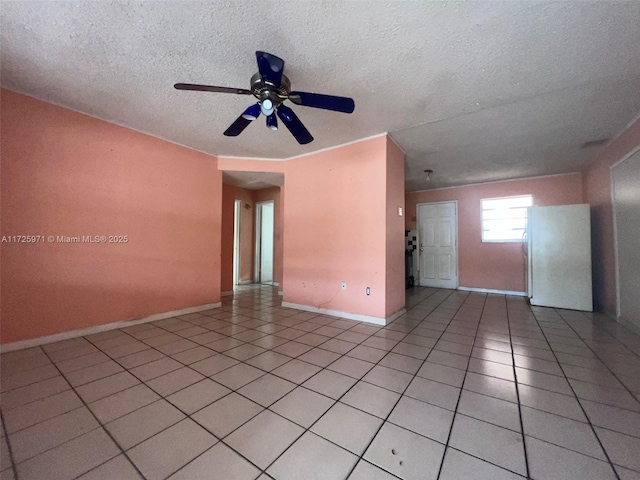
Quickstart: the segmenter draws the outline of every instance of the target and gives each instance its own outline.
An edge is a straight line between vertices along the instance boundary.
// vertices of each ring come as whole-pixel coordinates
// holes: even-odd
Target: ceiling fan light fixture
[[[242,115],[242,118],[252,121],[257,119],[260,114],[261,110],[261,108],[260,104],[256,103],[256,104],[252,105],[246,109]]]
[[[265,98],[261,103],[260,107],[263,114],[268,117],[268,116],[273,115],[272,114],[274,110],[274,105],[272,100],[268,98]]]
[[[425,170],[424,171],[424,172],[426,176],[426,181],[431,181],[431,175],[433,174],[433,170],[429,169]]]
[[[267,116],[266,121],[267,127],[274,131],[278,130],[278,124],[276,115],[272,111],[271,115]]]

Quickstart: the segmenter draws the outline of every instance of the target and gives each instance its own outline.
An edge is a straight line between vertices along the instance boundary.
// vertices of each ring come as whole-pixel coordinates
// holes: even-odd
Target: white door
[[[418,204],[419,282],[421,286],[448,288],[457,288],[458,284],[457,261],[457,202],[444,202],[440,203]]]
[[[633,324],[640,328],[640,262],[640,151],[638,151],[612,168],[612,186],[614,209],[614,222],[617,262],[617,315],[619,319]]]
[[[257,233],[256,238],[257,244],[258,257],[256,262],[259,269],[257,277],[259,283],[269,283],[273,282],[273,267],[274,245],[274,202],[265,202],[263,203],[258,203],[257,216]]]

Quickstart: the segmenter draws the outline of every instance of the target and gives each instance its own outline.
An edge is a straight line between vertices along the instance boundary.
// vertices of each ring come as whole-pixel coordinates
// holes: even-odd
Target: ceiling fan
[[[261,113],[266,116],[266,127],[277,131],[278,125],[276,114],[300,144],[307,144],[313,141],[313,137],[295,114],[292,109],[282,103],[287,100],[299,105],[347,113],[352,113],[356,107],[352,98],[296,91],[291,91],[291,85],[289,80],[283,73],[284,61],[277,56],[257,50],[256,54],[259,71],[250,78],[250,90],[245,89],[182,83],[176,83],[173,87],[179,90],[205,91],[220,93],[230,93],[244,95],[252,95],[258,99],[257,103],[247,108],[224,133],[225,136],[238,136],[252,121],[257,119]]]

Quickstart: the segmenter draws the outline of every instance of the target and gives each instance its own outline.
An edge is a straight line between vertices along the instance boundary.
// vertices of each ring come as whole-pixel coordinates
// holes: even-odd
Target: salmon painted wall
[[[591,204],[592,238],[592,255],[594,300],[595,308],[615,315],[616,305],[615,251],[614,245],[613,212],[611,194],[610,167],[614,164],[635,150],[640,147],[640,118],[606,147],[594,162],[583,172],[583,181],[585,202]]]
[[[80,236],[85,235],[128,235],[128,243],[69,243],[1,244],[2,343],[8,343],[81,328],[216,302],[220,301],[220,245],[222,178],[214,157],[10,91],[1,90],[2,107],[0,128],[2,184],[1,196],[2,214],[0,229],[2,235]]]
[[[284,250],[282,291],[286,302],[383,318],[389,309],[404,305],[404,229],[402,221],[395,220],[400,227],[396,232],[400,248],[398,252],[400,273],[395,270],[392,275],[399,276],[399,288],[387,296],[387,178],[391,178],[393,186],[390,198],[397,197],[396,202],[403,202],[397,191],[398,177],[404,174],[404,165],[401,171],[387,172],[387,137],[381,136],[287,161],[261,161],[219,157],[219,169],[224,170],[278,172],[285,174],[284,201]],[[347,291],[341,291],[341,281],[347,281]],[[367,286],[371,288],[371,295],[367,297],[364,290]],[[393,163],[400,163],[395,152]]]
[[[245,189],[223,183],[222,204],[221,252],[221,292],[229,292],[233,290],[233,259],[234,237],[234,216],[235,200],[242,200],[242,208],[240,214],[241,219],[240,232],[240,282],[249,282],[253,280],[254,242],[254,227],[255,207],[254,194],[252,190]],[[244,205],[248,205],[252,208],[247,210]]]
[[[284,246],[283,238],[284,234],[283,223],[284,204],[283,201],[285,196],[281,193],[283,189],[279,187],[273,187],[253,191],[255,202],[274,201],[274,253],[273,266],[274,270],[273,274],[274,282],[282,286]]]
[[[577,204],[584,202],[582,190],[582,176],[579,172],[562,175],[538,177],[525,179],[431,190],[406,194],[406,229],[416,229],[416,204],[458,200],[458,242],[459,286],[523,292],[525,288],[525,266],[521,250],[522,243],[483,243],[481,239],[481,199],[532,194],[534,205],[543,206]]]
[[[405,212],[405,174],[405,154],[389,136],[387,140],[386,184],[386,273],[386,301],[385,311],[387,317],[405,307],[405,260],[404,256],[405,248],[404,242],[405,218],[399,214],[398,209],[402,208],[403,216]]]
[[[284,280],[284,301],[327,309],[384,318],[386,311],[385,279],[386,261],[386,136],[369,140],[288,161],[285,179],[286,193],[284,233],[285,237]],[[371,296],[365,296],[365,287],[371,287]],[[341,281],[347,282],[347,290],[341,290]]]

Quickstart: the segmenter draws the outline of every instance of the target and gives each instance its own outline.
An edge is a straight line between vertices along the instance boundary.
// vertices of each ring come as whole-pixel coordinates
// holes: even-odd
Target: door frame
[[[609,169],[610,181],[610,189],[612,213],[614,244],[615,281],[616,301],[616,321],[620,322],[621,318],[619,268],[619,252],[617,220],[616,213],[615,190],[614,169],[626,161],[640,151],[640,146],[633,149],[621,159],[611,165]]]
[[[254,278],[254,283],[262,283],[261,264],[261,254],[262,232],[262,207],[266,204],[271,204],[273,208],[273,226],[274,238],[272,242],[273,255],[271,256],[275,257],[275,200],[266,200],[268,201],[256,202],[255,205],[255,233]],[[275,269],[272,261],[272,281],[267,283],[274,284],[273,276]]]
[[[233,268],[232,272],[233,278],[233,288],[240,284],[240,270],[241,262],[240,258],[241,254],[240,241],[241,216],[242,206],[242,200],[236,199],[234,202],[234,229],[233,260]]]
[[[456,280],[454,289],[458,289],[460,284],[459,281],[459,269],[458,246],[459,245],[458,238],[459,234],[458,223],[458,200],[448,200],[448,201],[416,203],[416,231],[417,243],[418,259],[417,263],[418,271],[417,282],[419,286],[423,286],[420,283],[420,270],[421,266],[420,255],[420,206],[444,204],[453,203],[455,207],[455,268]],[[443,288],[442,286],[437,288]]]

